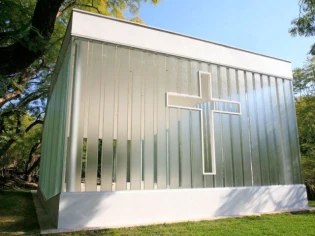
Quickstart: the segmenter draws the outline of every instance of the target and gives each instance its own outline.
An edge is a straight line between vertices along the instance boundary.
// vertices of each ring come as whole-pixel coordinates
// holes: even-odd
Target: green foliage
[[[40,138],[42,126],[38,125],[34,126],[31,131],[25,133],[26,123],[36,119],[40,120],[44,120],[45,111],[47,102],[51,76],[52,76],[66,28],[73,8],[77,8],[105,15],[133,21],[139,23],[143,23],[138,13],[142,3],[146,3],[158,4],[160,0],[66,0],[61,5],[58,12],[53,34],[51,35],[50,42],[44,53],[27,68],[25,70],[9,75],[0,75],[0,166],[0,171],[3,165],[8,165],[13,164],[20,167],[25,163],[32,147]],[[37,0],[2,0],[0,3],[0,47],[5,47],[13,44],[17,42],[21,43],[31,50],[36,50],[37,42],[33,42],[25,41],[25,37],[29,33],[32,26],[32,19]],[[125,14],[128,10],[132,15],[132,19],[126,19]],[[39,149],[33,154],[38,154]],[[24,41],[20,40],[24,37]]]
[[[19,172],[24,172],[25,164],[28,160],[30,151],[32,147],[37,141],[41,139],[42,127],[40,124],[36,125],[31,129],[27,132],[24,131],[37,119],[28,114],[24,114],[20,119],[20,123],[14,115],[7,117],[4,122],[4,126],[6,127],[6,132],[0,135],[0,149],[4,149],[10,140],[15,140],[7,149],[4,155],[1,156],[0,161],[0,167],[10,167],[10,165],[17,167]],[[37,151],[33,154],[38,154],[39,150],[35,150]],[[15,131],[20,130],[20,133]]]
[[[42,127],[42,125],[35,125],[30,131],[26,133],[22,136],[18,137],[15,142],[8,150],[6,154],[10,159],[10,160],[15,162],[17,167],[20,171],[24,171],[25,165],[29,157],[29,154],[32,147],[37,141],[41,139]],[[35,121],[34,117],[29,116],[31,115],[26,114],[23,118],[22,122],[22,126],[24,130],[32,123]],[[34,154],[39,154],[40,149],[39,151],[38,149]]]
[[[298,18],[293,19],[291,23],[292,27],[289,31],[292,36],[294,36],[298,35],[307,37],[314,36],[315,34],[315,0],[300,0],[299,2],[300,10],[300,14]],[[315,44],[313,44],[311,48],[310,53],[315,56]]]
[[[294,80],[293,82],[296,99],[296,109],[299,134],[300,147],[302,162],[302,171],[305,183],[308,189],[309,196],[311,199],[315,199],[315,86],[315,62],[314,58],[309,58],[307,62],[303,68],[299,68],[294,70]]]

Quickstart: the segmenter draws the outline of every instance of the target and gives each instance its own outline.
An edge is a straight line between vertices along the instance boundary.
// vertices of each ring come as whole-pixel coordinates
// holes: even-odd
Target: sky
[[[315,38],[293,37],[288,33],[292,19],[298,16],[299,12],[298,0],[163,0],[160,4],[156,6],[149,4],[142,4],[139,14],[147,25],[216,42],[275,57],[291,61],[293,68],[302,67],[305,61],[311,45],[315,42]]]

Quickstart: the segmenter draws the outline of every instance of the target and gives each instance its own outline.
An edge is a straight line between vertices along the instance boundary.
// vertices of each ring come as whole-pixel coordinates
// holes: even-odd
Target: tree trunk
[[[41,157],[40,155],[36,155],[37,157],[36,161],[34,162],[26,172],[25,175],[25,180],[29,182],[31,182],[32,174],[36,167],[37,168],[39,166],[40,162],[40,157]]]
[[[41,140],[38,140],[33,146],[30,151],[28,160],[25,165],[24,177],[25,181],[26,181],[30,182],[31,176],[33,169],[37,166],[33,167],[36,162],[40,157],[40,155],[38,154],[36,155],[35,153],[40,146],[41,144]]]
[[[64,0],[38,0],[36,5],[32,19],[32,25],[28,33],[24,37],[20,39],[15,43],[11,45],[3,47],[0,47],[0,75],[10,75],[21,71],[26,68],[31,64],[37,59],[44,54],[49,44],[50,38],[54,30],[55,20],[60,7]]]

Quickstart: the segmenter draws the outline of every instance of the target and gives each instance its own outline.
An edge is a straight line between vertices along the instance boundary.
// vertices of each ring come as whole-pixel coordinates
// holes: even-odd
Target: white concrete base
[[[287,186],[275,186],[253,187],[199,189],[157,190],[152,190],[105,192],[91,192],[61,193],[60,198],[58,226],[59,229],[98,228],[120,227],[151,224],[201,220],[227,216],[233,216],[248,215],[262,213],[303,209],[307,209],[308,205],[305,186],[303,185],[289,185]]]

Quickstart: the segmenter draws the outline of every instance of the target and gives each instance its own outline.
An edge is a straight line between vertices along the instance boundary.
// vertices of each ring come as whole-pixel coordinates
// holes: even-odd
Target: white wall
[[[287,186],[251,187],[231,188],[199,189],[164,190],[132,191],[102,192],[70,193],[62,193],[60,197],[59,216],[59,223],[58,228],[70,229],[96,227],[113,227],[176,222],[207,219],[215,217],[226,216],[244,215],[258,213],[307,208],[307,199],[304,185],[289,185]]]
[[[292,70],[290,62],[236,48],[195,38],[142,25],[136,24],[82,11],[74,11],[72,18],[72,28],[71,35],[78,36],[97,40],[149,50],[187,58],[199,60],[251,71],[252,72],[257,72],[284,78],[292,78]],[[111,29],[109,34],[108,29]]]

